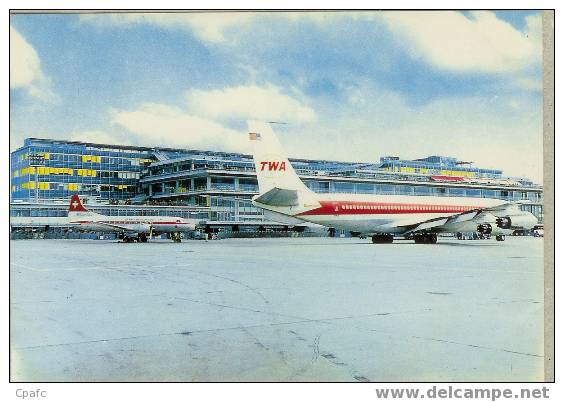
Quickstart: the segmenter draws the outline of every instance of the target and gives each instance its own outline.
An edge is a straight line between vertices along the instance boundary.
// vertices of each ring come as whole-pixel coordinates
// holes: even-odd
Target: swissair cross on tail
[[[153,234],[170,233],[173,241],[177,242],[181,241],[180,233],[195,230],[196,221],[177,217],[163,216],[107,216],[98,214],[88,210],[81,202],[79,196],[75,194],[72,196],[68,212],[69,223],[76,224],[79,230],[92,231],[118,232],[121,239],[125,242],[147,242],[147,236],[151,237]]]
[[[515,229],[529,229],[538,223],[533,214],[519,210],[519,203],[508,203],[502,200],[485,198],[349,194],[317,194],[310,190],[299,178],[283,152],[279,142],[269,124],[253,121],[249,121],[249,138],[253,144],[253,155],[260,194],[251,200],[254,205],[267,211],[265,213],[272,221],[277,219],[288,223],[309,222],[353,232],[372,237],[373,243],[392,243],[395,235],[414,239],[416,243],[437,243],[437,233],[476,232],[496,236],[496,240],[501,241]]]

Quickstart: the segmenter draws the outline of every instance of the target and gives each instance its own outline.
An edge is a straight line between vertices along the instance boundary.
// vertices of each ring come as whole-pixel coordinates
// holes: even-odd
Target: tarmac
[[[507,241],[439,239],[438,245],[414,244],[408,241],[374,245],[369,240],[334,238],[232,239],[175,243],[164,241],[142,244],[125,244],[101,240],[16,240],[10,242],[10,372],[12,381],[159,381],[330,381],[395,381],[543,381],[543,238],[508,237]]]

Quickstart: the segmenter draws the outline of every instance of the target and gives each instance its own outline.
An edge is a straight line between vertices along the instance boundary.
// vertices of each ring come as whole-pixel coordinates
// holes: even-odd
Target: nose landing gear
[[[505,235],[496,235],[496,241],[505,241]]]

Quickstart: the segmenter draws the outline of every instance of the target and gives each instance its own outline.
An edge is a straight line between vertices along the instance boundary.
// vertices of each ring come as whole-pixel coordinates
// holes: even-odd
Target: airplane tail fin
[[[79,194],[74,194],[71,198],[68,211],[68,217],[74,218],[75,217],[81,217],[95,216],[100,215],[88,210],[82,203],[78,195]]]
[[[310,198],[315,195],[301,180],[296,173],[285,155],[279,142],[270,125],[267,123],[255,121],[248,121],[249,135],[249,139],[253,144],[253,156],[259,188],[259,198],[274,189],[286,192],[286,198],[288,198],[290,192],[295,193],[297,199],[306,196]]]

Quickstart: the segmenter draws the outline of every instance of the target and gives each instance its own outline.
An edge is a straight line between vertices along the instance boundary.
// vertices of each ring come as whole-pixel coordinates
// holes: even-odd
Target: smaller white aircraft
[[[75,224],[79,230],[96,231],[106,231],[118,232],[118,237],[122,238],[124,242],[147,242],[148,236],[150,237],[154,234],[171,233],[171,239],[176,242],[181,242],[180,232],[194,231],[196,226],[196,221],[179,217],[161,216],[107,216],[98,214],[88,210],[81,202],[79,196],[75,194],[72,196],[68,212],[68,217],[71,224]]]

